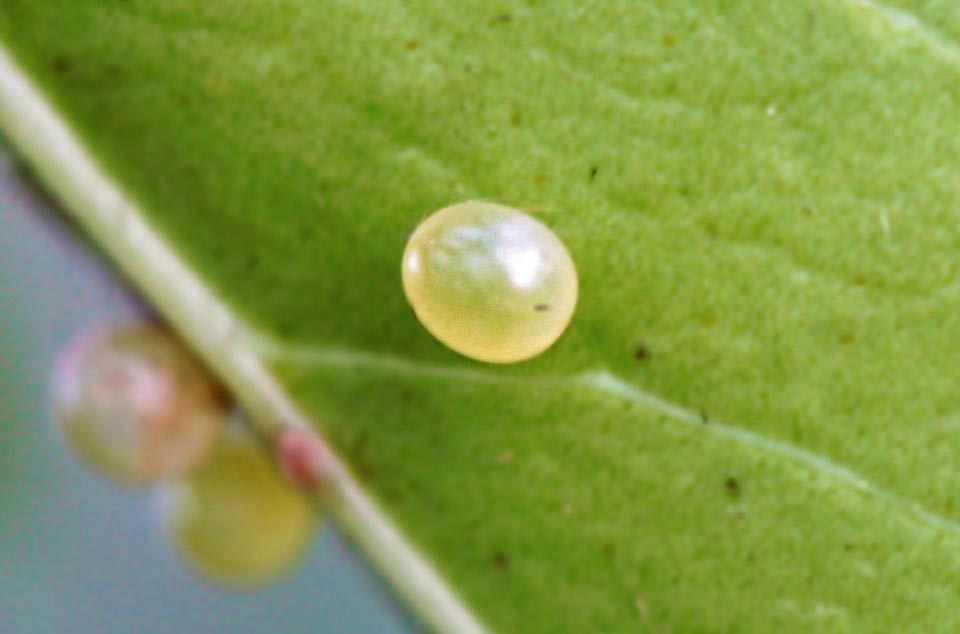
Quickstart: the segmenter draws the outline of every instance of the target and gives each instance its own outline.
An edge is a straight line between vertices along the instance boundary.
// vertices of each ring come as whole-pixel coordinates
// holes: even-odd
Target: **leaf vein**
[[[492,373],[484,369],[425,363],[394,356],[344,348],[295,346],[255,337],[251,341],[256,352],[269,363],[374,371],[389,374],[512,386],[523,385],[548,385],[586,388],[632,402],[662,415],[666,420],[702,430],[715,436],[781,459],[828,479],[840,486],[855,490],[884,504],[916,524],[945,531],[960,537],[960,522],[939,514],[918,503],[897,495],[877,485],[850,468],[814,451],[759,434],[746,428],[714,420],[705,425],[700,413],[646,391],[603,368],[567,376],[550,375],[538,376]]]

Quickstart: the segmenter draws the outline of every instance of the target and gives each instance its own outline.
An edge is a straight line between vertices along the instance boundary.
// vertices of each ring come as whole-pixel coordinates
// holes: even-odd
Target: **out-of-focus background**
[[[97,634],[312,633],[403,634],[420,629],[334,529],[325,525],[308,559],[292,576],[277,585],[255,593],[228,593],[196,580],[177,561],[162,536],[149,493],[125,490],[98,479],[67,454],[54,432],[47,409],[47,382],[56,354],[76,332],[100,321],[139,314],[138,303],[91,246],[84,243],[23,169],[18,166],[0,138],[0,634]]]

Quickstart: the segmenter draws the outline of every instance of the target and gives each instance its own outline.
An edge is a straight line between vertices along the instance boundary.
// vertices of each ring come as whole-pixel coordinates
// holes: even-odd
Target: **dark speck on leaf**
[[[592,166],[590,170],[590,180],[592,181],[596,178],[598,171],[598,166]]]
[[[404,49],[411,52],[416,51],[419,47],[419,42],[416,40],[409,40],[404,43]]]
[[[248,257],[246,264],[248,269],[252,269],[256,268],[259,264],[259,257],[256,255],[252,255]]]
[[[58,55],[52,59],[52,67],[55,72],[60,73],[66,73],[70,71],[72,66],[70,60],[66,57],[62,55]]]
[[[616,553],[616,549],[614,544],[608,542],[603,545],[602,549],[604,554],[608,559],[612,559]]]
[[[676,36],[670,33],[665,33],[662,38],[663,45],[669,48],[674,46],[677,42]]]
[[[650,356],[650,351],[646,346],[640,345],[635,349],[634,354],[634,358],[639,361],[647,360]]]
[[[724,485],[729,494],[734,496],[738,496],[741,492],[740,485],[737,479],[733,476],[727,476],[725,480]]]
[[[704,411],[700,411],[700,417],[701,421],[703,424],[707,424],[710,422],[710,418],[708,412]]]
[[[855,334],[851,332],[847,332],[842,334],[841,334],[839,338],[839,342],[844,345],[850,344],[855,341]]]
[[[512,15],[509,13],[502,13],[495,16],[491,19],[491,23],[509,23],[512,19]]]
[[[510,566],[510,559],[503,551],[495,551],[491,556],[491,562],[496,569],[501,572],[506,572]]]
[[[550,309],[550,305],[541,303],[534,306],[534,310],[538,312],[544,312],[549,310]]]

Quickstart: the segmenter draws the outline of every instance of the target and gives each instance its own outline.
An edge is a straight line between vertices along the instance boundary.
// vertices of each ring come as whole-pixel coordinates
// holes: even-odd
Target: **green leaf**
[[[960,457],[956,342],[960,339],[960,15],[952,2],[901,0],[896,7],[860,0],[657,2],[311,2],[304,0],[2,0],[0,31],[17,63],[0,63],[0,123],[77,217],[229,382],[266,428],[311,418],[345,460],[338,515],[429,624],[446,631],[583,632],[956,631],[960,626]],[[534,208],[566,241],[580,270],[582,297],[576,320],[557,346],[532,362],[505,367],[472,363],[441,347],[416,321],[401,293],[399,263],[406,238],[426,212],[469,197]],[[55,110],[42,108],[18,68],[39,84]]]

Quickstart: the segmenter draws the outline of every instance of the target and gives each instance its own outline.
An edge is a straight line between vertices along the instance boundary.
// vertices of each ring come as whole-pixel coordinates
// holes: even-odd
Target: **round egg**
[[[78,337],[59,358],[52,387],[53,412],[66,445],[85,463],[101,474],[119,483],[141,487],[185,473],[204,461],[210,453],[226,416],[226,402],[212,378],[172,336],[157,326],[147,323],[99,327]]]
[[[289,486],[253,439],[240,434],[224,434],[211,460],[185,477],[164,483],[157,493],[160,519],[177,554],[190,569],[207,580],[229,589],[244,590],[263,587],[283,577],[304,559],[316,530],[315,512],[306,498]]]
[[[470,201],[441,209],[420,224],[409,239],[402,261],[402,275],[404,291],[418,319],[431,334],[452,349],[468,357],[489,363],[512,363],[532,358],[550,347],[563,333],[574,314],[578,295],[577,273],[572,258],[563,243],[549,228],[529,215],[513,208],[486,202]]]

